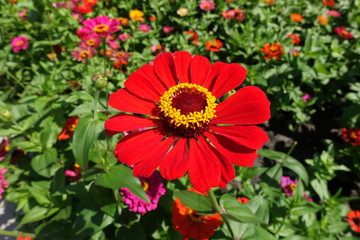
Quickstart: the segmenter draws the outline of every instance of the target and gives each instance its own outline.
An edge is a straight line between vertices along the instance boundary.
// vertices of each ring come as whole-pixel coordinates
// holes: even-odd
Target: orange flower
[[[292,40],[291,40],[293,44],[297,44],[296,45],[300,44],[301,41],[299,35],[295,34],[289,34],[285,37],[290,38],[292,38]]]
[[[322,0],[322,3],[327,6],[330,7],[334,7],[336,3],[334,0]]]
[[[121,17],[116,18],[119,20],[121,26],[128,26],[129,19],[127,18]]]
[[[243,204],[244,204],[250,201],[251,200],[245,197],[238,197],[237,200]]]
[[[191,30],[187,31],[184,33],[187,34],[191,35],[190,40],[193,40],[193,45],[197,46],[198,38],[199,37],[197,33],[195,31]]]
[[[297,13],[294,13],[290,15],[290,19],[291,17],[292,21],[297,22],[301,22],[303,20],[303,16],[301,14]]]
[[[271,43],[273,44],[268,43],[264,45],[262,49],[261,47],[261,51],[267,55],[263,58],[266,60],[270,60],[274,58],[275,59],[280,60],[281,58],[281,56],[284,52],[283,47],[281,44],[277,43]]]
[[[178,198],[176,198],[173,204],[172,215],[172,220],[175,230],[179,231],[184,239],[193,238],[197,240],[205,240],[212,236],[217,228],[222,225],[221,216],[217,213],[213,215],[198,215],[195,210],[188,207],[184,206]],[[193,191],[199,193],[198,191],[191,189],[188,190]]]
[[[346,221],[350,224],[351,228],[356,232],[360,233],[360,211],[357,211],[353,210],[348,213]]]
[[[83,0],[83,3],[89,5],[87,6],[93,7],[97,5],[98,0]]]
[[[157,19],[157,17],[155,16],[149,16],[149,20],[152,21],[156,21]]]
[[[131,12],[130,10],[129,17],[132,21],[140,21],[144,20],[143,17],[144,15],[142,11],[138,10],[132,10]]]
[[[122,72],[126,72],[127,70],[126,71],[126,67],[128,63],[128,62],[124,60],[118,60],[113,63],[114,68],[121,71]]]
[[[27,237],[21,236],[16,239],[17,240],[30,240],[33,238],[31,237]]]
[[[58,136],[58,140],[65,140],[70,138],[73,134],[78,123],[79,118],[75,116],[72,117],[67,119],[65,124],[61,132]]]
[[[206,49],[213,52],[219,52],[221,48],[223,45],[223,43],[219,40],[215,39],[212,41],[207,41],[206,44]]]
[[[318,22],[322,25],[327,25],[328,24],[328,20],[327,17],[326,17],[322,15],[318,16]]]
[[[270,5],[274,5],[275,3],[275,1],[273,0],[262,0],[260,1],[266,2]]]

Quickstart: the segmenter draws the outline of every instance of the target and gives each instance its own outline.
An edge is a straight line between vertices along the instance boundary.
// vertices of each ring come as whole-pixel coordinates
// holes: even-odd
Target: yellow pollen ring
[[[107,25],[103,24],[99,24],[94,27],[94,31],[97,33],[106,33],[108,31],[109,27]]]
[[[205,88],[196,84],[186,83],[181,83],[172,87],[167,91],[160,97],[160,105],[159,107],[165,118],[169,119],[170,124],[176,127],[182,127],[196,129],[204,126],[205,125],[209,124],[212,119],[216,117],[215,113],[217,113],[215,109],[217,105],[215,102],[216,98]],[[174,108],[172,105],[172,101],[174,97],[182,93],[183,92],[189,92],[201,94],[206,100],[207,105],[204,110],[191,112],[185,115],[181,113],[181,109]]]

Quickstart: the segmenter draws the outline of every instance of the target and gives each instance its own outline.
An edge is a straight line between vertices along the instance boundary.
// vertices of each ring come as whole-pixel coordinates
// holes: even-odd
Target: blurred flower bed
[[[294,239],[360,239],[360,41],[360,0],[260,0],[250,1],[240,0],[188,1],[84,0],[56,1],[4,0],[0,7],[0,199],[16,203],[18,229],[11,231],[0,230],[0,234],[26,239]],[[175,105],[185,112],[184,100],[203,101],[207,107],[196,112],[199,106],[187,107],[186,119],[172,110]],[[150,100],[161,95],[158,112],[150,112]],[[158,160],[170,152],[177,161]],[[241,150],[228,150],[241,141]],[[175,73],[180,82],[172,83]],[[234,129],[239,131],[239,135],[230,135]]]

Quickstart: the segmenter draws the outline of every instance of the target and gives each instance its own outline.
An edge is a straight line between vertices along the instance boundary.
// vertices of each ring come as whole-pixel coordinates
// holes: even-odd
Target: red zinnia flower
[[[219,40],[216,39],[212,41],[207,41],[206,44],[206,49],[213,52],[218,52],[220,51],[222,46],[223,46],[223,43]]]
[[[341,138],[345,141],[349,143],[353,146],[355,146],[360,145],[360,129],[356,128],[342,128],[340,134],[341,134]]]
[[[322,3],[327,6],[330,7],[331,7],[335,6],[336,2],[333,0],[322,0]]]
[[[75,116],[72,117],[67,119],[65,124],[61,132],[58,136],[58,140],[65,140],[70,138],[73,134],[78,123],[79,118],[78,118]]]
[[[351,39],[355,37],[350,33],[350,32],[346,30],[344,26],[342,27],[336,27],[334,30],[335,33],[342,38],[347,39]]]
[[[82,4],[77,6],[77,12],[81,14],[84,14],[92,12],[92,7],[87,4],[85,2]]]
[[[133,167],[133,172],[135,176],[149,177],[158,167],[162,176],[168,180],[179,178],[188,173],[192,184],[196,189],[203,192],[217,186],[225,187],[228,182],[234,178],[235,173],[232,163],[243,166],[252,166],[257,154],[256,149],[260,149],[268,139],[266,133],[260,128],[254,125],[267,121],[270,117],[269,102],[264,92],[258,88],[251,86],[242,88],[233,95],[219,104],[215,101],[242,83],[246,76],[246,69],[238,64],[229,64],[218,62],[211,65],[206,57],[192,56],[187,52],[176,52],[172,54],[167,52],[157,56],[154,61],[154,65],[145,65],[131,75],[125,82],[125,87],[110,95],[109,106],[124,112],[142,114],[142,116],[123,114],[119,114],[105,121],[105,128],[110,135],[125,131],[134,131],[120,140],[115,149],[115,155],[121,162]]]
[[[299,35],[295,34],[288,34],[287,36],[288,38],[292,38],[291,42],[292,40],[292,44],[293,43],[297,45],[300,44],[301,41]]]
[[[297,22],[301,22],[303,19],[302,15],[298,13],[294,13],[290,15],[290,17],[292,20],[293,21]]]
[[[238,197],[237,200],[243,204],[244,204],[250,201],[251,200],[245,197]]]
[[[348,213],[346,221],[350,224],[351,228],[356,232],[360,233],[360,211],[357,211],[353,210]]]
[[[213,215],[198,215],[195,210],[192,209],[183,205],[181,201],[177,197],[173,203],[172,216],[172,221],[175,229],[181,233],[183,238],[186,239],[192,238],[198,240],[205,240],[212,236],[217,228],[222,225],[221,216],[217,213]],[[188,189],[191,191],[193,189]]]
[[[190,40],[193,40],[193,45],[197,46],[197,44],[199,36],[196,32],[192,30],[189,30],[184,33],[187,34],[191,35]]]
[[[284,47],[280,44],[276,43],[269,44],[271,43],[268,43],[264,45],[262,49],[261,47],[261,51],[265,53],[267,55],[263,58],[266,60],[270,60],[274,58],[275,59],[279,60],[281,59],[281,55],[284,53],[283,48]]]

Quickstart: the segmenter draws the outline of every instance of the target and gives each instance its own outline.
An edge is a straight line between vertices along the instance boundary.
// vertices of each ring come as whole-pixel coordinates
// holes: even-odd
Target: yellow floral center
[[[204,217],[202,215],[198,215],[193,209],[189,209],[188,211],[188,215],[190,219],[193,223],[203,223],[204,221]]]
[[[97,34],[106,33],[108,31],[109,27],[107,25],[103,24],[99,24],[94,27],[94,32],[99,33]]]
[[[289,185],[290,190],[292,190],[292,191],[296,188],[296,184],[293,184],[293,183]]]
[[[278,49],[279,48],[275,45],[272,45],[270,48],[271,51],[277,51]]]
[[[342,30],[342,34],[347,35],[349,34],[349,32],[345,30]]]
[[[89,46],[94,46],[95,44],[95,39],[92,38],[88,40],[87,39],[86,44]]]
[[[159,107],[164,119],[176,133],[189,137],[195,137],[200,133],[206,130],[212,119],[216,117],[216,98],[205,88],[196,84],[188,83],[181,83],[172,87],[161,96]]]
[[[300,52],[298,51],[296,51],[293,53],[293,57],[294,55],[295,57],[300,55]]]
[[[85,50],[81,52],[80,51],[80,56],[83,58],[88,58],[90,54],[90,52]],[[69,127],[70,129],[70,126]]]
[[[72,132],[75,131],[76,125],[77,124],[71,124],[68,126],[68,130]]]
[[[141,181],[141,186],[145,192],[146,191],[149,189],[149,185],[148,182],[145,181]]]
[[[16,44],[17,46],[21,46],[25,43],[21,40],[17,42]]]
[[[10,145],[8,144],[6,145],[0,145],[0,151],[3,151],[8,152],[10,149]]]
[[[74,166],[74,168],[80,168],[80,165],[77,163],[75,163]]]

